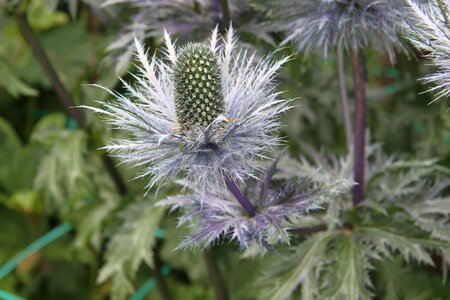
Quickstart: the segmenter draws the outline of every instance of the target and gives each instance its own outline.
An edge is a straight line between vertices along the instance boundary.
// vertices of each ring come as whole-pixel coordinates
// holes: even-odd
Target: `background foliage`
[[[62,81],[77,105],[96,105],[93,101],[108,99],[104,91],[88,86],[89,83],[100,83],[112,89],[121,90],[115,58],[106,49],[116,39],[122,23],[133,14],[133,9],[121,10],[116,7],[100,7],[96,1],[58,1],[32,0],[22,6],[6,0],[0,14],[0,266],[37,239],[61,224],[72,224],[74,229],[21,261],[12,273],[0,278],[0,289],[27,299],[105,299],[111,294],[115,300],[128,297],[161,273],[173,299],[212,299],[214,295],[207,259],[200,249],[192,251],[173,251],[184,235],[183,229],[176,229],[177,215],[152,206],[156,201],[180,191],[180,187],[169,185],[145,195],[146,180],[132,180],[137,171],[121,164],[117,167],[128,188],[126,195],[119,194],[105,167],[99,147],[112,137],[119,135],[89,114],[86,129],[79,128],[62,105],[21,34],[9,5],[24,13]],[[405,199],[405,210],[420,217],[421,225],[428,229],[424,208],[394,188],[399,178],[411,178],[416,192],[420,192],[425,179],[440,173],[448,196],[448,175],[439,168],[450,166],[450,120],[447,101],[443,100],[428,105],[434,96],[426,91],[431,87],[418,80],[433,70],[421,54],[411,49],[412,55],[400,54],[395,65],[389,64],[389,57],[367,51],[368,103],[368,130],[371,140],[379,145],[378,151],[386,153],[385,159],[372,162],[378,168],[388,168],[392,162],[386,157],[395,154],[399,161],[416,161],[418,165],[384,171],[382,179],[375,177],[369,186],[381,198],[368,201],[366,209],[379,211],[357,222],[367,235],[355,244],[345,232],[324,232],[302,243],[303,237],[296,237],[292,248],[282,247],[272,254],[247,258],[235,244],[214,246],[209,254],[216,260],[230,299],[258,299],[260,292],[258,280],[266,281],[264,293],[274,293],[272,299],[288,298],[303,282],[302,299],[310,299],[317,291],[307,288],[312,279],[325,283],[334,269],[345,275],[339,281],[319,287],[331,300],[354,289],[364,290],[364,295],[378,294],[379,299],[450,299],[450,285],[442,282],[443,256],[427,251],[427,245],[411,233],[411,240],[393,237],[396,224],[385,223],[385,228],[372,226],[397,213],[386,203],[395,197]],[[312,149],[324,149],[328,155],[344,156],[346,152],[335,67],[335,57],[305,56],[288,45],[276,55],[294,55],[279,76],[280,89],[286,90],[286,97],[296,98],[294,108],[283,117],[284,127],[282,134],[287,141],[289,155],[295,158],[308,157]],[[243,32],[241,38],[262,54],[274,50],[281,37],[274,35],[269,41],[249,32]],[[152,34],[145,41],[152,51],[160,46],[161,38]],[[431,229],[434,235],[450,235],[445,226]],[[146,299],[160,299],[160,294],[155,287],[146,295]],[[377,256],[387,249],[395,249],[388,259],[380,260]],[[346,64],[347,86],[351,92],[351,66]],[[434,158],[437,164],[432,167],[420,165]],[[422,195],[422,200],[439,201],[432,195]],[[134,79],[123,71],[119,74],[129,81]],[[390,241],[381,231],[388,231],[392,234]],[[412,259],[410,264],[405,263],[401,256]],[[380,183],[392,182],[392,188]],[[440,213],[450,213],[446,206]],[[347,268],[355,264],[360,268]]]

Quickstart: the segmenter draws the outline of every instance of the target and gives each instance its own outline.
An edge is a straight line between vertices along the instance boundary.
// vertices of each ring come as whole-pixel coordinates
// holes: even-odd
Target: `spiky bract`
[[[289,0],[274,2],[273,7],[274,29],[288,33],[283,43],[294,41],[299,49],[308,52],[312,50],[326,54],[336,49],[341,42],[345,49],[350,51],[368,47],[387,53],[393,61],[395,56],[394,49],[403,47],[399,35],[402,25],[400,16],[404,13],[406,6],[402,0]]]
[[[260,180],[251,180],[246,183],[244,194],[256,209],[256,215],[252,217],[243,209],[231,193],[222,185],[210,185],[202,198],[195,187],[191,187],[194,193],[190,195],[181,195],[169,198],[158,203],[158,205],[171,206],[172,210],[181,208],[185,211],[179,222],[179,227],[189,222],[194,229],[192,234],[185,239],[178,247],[182,248],[200,246],[206,247],[220,241],[223,237],[232,240],[237,240],[241,248],[246,248],[255,243],[266,250],[278,242],[289,243],[292,229],[311,211],[318,210],[330,200],[342,193],[349,191],[353,185],[353,181],[338,177],[332,178],[318,172],[293,176],[286,173],[274,175],[278,172],[275,164],[260,176]]]
[[[446,0],[434,0],[428,1],[428,5],[420,5],[418,1],[407,0],[411,10],[410,18],[405,24],[409,34],[408,38],[412,41],[414,45],[420,49],[425,51],[430,59],[432,59],[438,70],[436,73],[427,77],[425,81],[437,84],[431,91],[437,91],[437,98],[450,96],[450,29],[449,25],[450,15],[450,2]]]
[[[235,39],[231,27],[221,46],[217,46],[217,29],[213,31],[211,40],[207,43],[191,45],[179,50],[172,44],[169,34],[165,34],[167,62],[154,56],[149,61],[141,44],[136,40],[139,74],[133,75],[137,83],[133,86],[123,81],[127,94],[123,95],[105,88],[116,100],[105,103],[103,108],[89,108],[94,111],[105,116],[107,121],[116,128],[129,134],[129,138],[121,138],[105,148],[118,156],[122,161],[135,166],[142,166],[143,170],[140,176],[151,176],[149,187],[161,180],[183,172],[190,181],[202,187],[209,181],[216,183],[221,182],[223,173],[241,181],[252,175],[260,166],[260,158],[264,158],[266,150],[280,143],[279,138],[271,135],[280,125],[276,117],[289,108],[289,102],[278,98],[280,93],[274,90],[273,79],[280,67],[286,62],[287,57],[277,61],[270,55],[257,61],[254,55],[250,55],[245,51],[235,52]],[[202,49],[210,61],[218,64],[220,78],[211,79],[210,84],[214,86],[214,95],[211,99],[216,102],[212,117],[207,126],[184,126],[186,121],[204,122],[204,119],[188,115],[190,108],[176,103],[181,100],[191,103],[199,97],[188,91],[177,90],[177,82],[189,82],[176,77],[183,77],[179,68],[185,58],[183,56],[192,51],[192,47]],[[205,104],[204,113],[208,111]]]

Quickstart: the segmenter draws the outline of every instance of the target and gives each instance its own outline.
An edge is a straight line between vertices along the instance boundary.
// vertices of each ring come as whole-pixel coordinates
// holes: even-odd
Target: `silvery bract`
[[[446,0],[437,1],[433,0],[426,5],[419,5],[417,1],[406,0],[412,9],[411,19],[407,22],[406,26],[410,34],[409,39],[419,48],[425,51],[438,68],[438,72],[426,78],[427,82],[433,82],[437,85],[430,90],[437,91],[438,98],[450,95],[450,30],[448,20],[450,16],[449,5],[450,3]]]
[[[244,196],[252,203],[256,210],[255,216],[251,216],[242,208],[232,192],[222,185],[210,185],[202,197],[195,187],[190,187],[194,193],[186,195],[178,195],[159,202],[159,206],[170,206],[172,210],[181,209],[185,211],[179,221],[178,226],[189,224],[193,229],[193,233],[180,244],[180,248],[199,246],[206,247],[218,242],[223,238],[238,242],[241,248],[246,248],[255,243],[266,249],[279,242],[289,244],[291,235],[290,231],[298,226],[310,212],[318,210],[341,194],[348,192],[353,185],[352,181],[342,177],[332,177],[317,170],[306,174],[298,172],[304,168],[297,162],[290,160],[289,165],[296,166],[296,176],[278,169],[276,163],[263,173],[258,180],[250,180],[240,187]]]
[[[294,41],[299,49],[309,51],[316,50],[325,54],[334,49],[341,43],[346,50],[355,50],[370,47],[382,52],[386,52],[393,60],[395,56],[394,49],[403,46],[398,35],[402,27],[400,16],[404,13],[406,6],[402,0],[289,0],[277,2],[274,6],[275,29],[287,32],[284,42]]]
[[[113,127],[128,133],[130,138],[121,138],[104,148],[116,155],[122,161],[135,166],[143,166],[143,171],[138,177],[150,176],[149,188],[157,182],[181,173],[202,189],[207,182],[222,183],[223,175],[241,181],[252,176],[260,166],[259,160],[265,157],[266,150],[278,144],[280,139],[271,135],[280,125],[277,120],[278,115],[288,109],[289,103],[278,98],[280,93],[274,90],[273,78],[287,58],[277,60],[271,55],[259,60],[245,51],[235,51],[235,41],[232,27],[219,46],[217,29],[213,31],[209,42],[190,44],[180,48],[173,44],[168,33],[165,34],[166,47],[165,52],[166,60],[155,57],[148,58],[141,44],[136,40],[137,57],[139,74],[133,74],[137,84],[131,85],[122,81],[127,93],[123,95],[103,87],[116,99],[105,103],[102,108],[89,108],[104,116]]]

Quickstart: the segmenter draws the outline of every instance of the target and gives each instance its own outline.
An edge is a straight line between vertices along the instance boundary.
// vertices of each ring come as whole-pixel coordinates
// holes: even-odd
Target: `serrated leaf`
[[[106,254],[106,261],[100,272],[97,280],[100,284],[111,278],[113,279],[113,285],[119,285],[112,288],[118,292],[114,299],[124,299],[122,295],[126,295],[130,291],[128,282],[133,278],[140,264],[144,262],[151,267],[153,266],[152,248],[156,240],[154,233],[159,224],[165,209],[154,207],[152,202],[148,201],[138,201],[130,205],[120,213],[120,218],[123,223],[110,240]]]
[[[329,271],[327,276],[322,279],[325,283],[326,289],[321,294],[320,299],[326,299],[359,300],[370,299],[371,294],[367,287],[371,285],[370,279],[368,275],[368,270],[370,266],[365,256],[366,249],[357,239],[350,235],[342,235],[340,239],[335,239],[335,248],[330,255],[334,261]]]
[[[40,192],[47,204],[47,209],[54,210],[68,209],[87,195],[87,188],[91,183],[90,177],[88,171],[88,165],[84,157],[87,153],[87,141],[85,133],[79,130],[64,130],[59,132],[58,136],[54,140],[54,144],[40,163],[38,173],[35,178],[34,187]]]
[[[374,247],[384,255],[388,257],[397,250],[404,258],[408,263],[411,259],[415,259],[416,261],[431,265],[434,265],[433,261],[426,249],[426,247],[430,247],[433,245],[432,241],[425,238],[416,238],[402,235],[391,230],[378,227],[358,227],[357,232],[364,237],[362,238],[371,242]]]
[[[118,201],[114,201],[101,199],[100,200],[89,204],[82,208],[77,210],[71,217],[75,222],[77,230],[77,235],[75,241],[75,246],[81,249],[90,245],[99,251],[103,238],[103,233],[106,219],[110,217],[118,205]]]
[[[331,240],[335,237],[335,233],[331,232],[323,232],[312,236],[298,246],[296,251],[284,259],[277,261],[263,277],[262,283],[265,287],[260,296],[263,299],[280,300],[289,299],[292,293],[313,274],[316,267],[326,260],[327,247]],[[309,295],[314,295],[318,289],[317,282],[316,284],[306,285],[301,288],[310,290],[303,292]],[[313,283],[310,279],[308,282]]]

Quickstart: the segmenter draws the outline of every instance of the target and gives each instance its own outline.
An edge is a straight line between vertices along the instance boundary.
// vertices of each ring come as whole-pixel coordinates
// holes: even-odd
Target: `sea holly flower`
[[[403,0],[289,0],[273,3],[274,29],[288,33],[283,43],[291,41],[295,42],[299,50],[304,50],[308,52],[314,49],[325,54],[338,47],[340,42],[345,49],[350,51],[369,47],[388,54],[392,61],[395,56],[394,52],[395,48],[403,48],[399,35],[402,27],[401,16],[406,10],[406,6]]]
[[[203,189],[208,182],[220,183],[226,178],[242,181],[251,176],[260,168],[260,162],[268,149],[279,144],[280,139],[272,134],[280,125],[276,118],[289,107],[289,102],[278,98],[280,93],[275,91],[273,80],[278,71],[288,58],[277,60],[271,55],[258,60],[246,51],[236,51],[234,33],[231,27],[219,46],[217,27],[213,32],[209,42],[191,43],[179,48],[172,42],[168,33],[165,34],[166,47],[165,52],[167,60],[161,59],[155,56],[149,59],[142,45],[136,39],[135,44],[137,52],[139,74],[132,74],[137,82],[133,85],[122,81],[127,93],[123,95],[102,87],[115,97],[114,101],[103,103],[103,108],[88,107],[105,117],[106,121],[114,127],[129,134],[129,138],[120,138],[104,148],[116,155],[123,162],[143,167],[143,171],[138,177],[151,176],[148,188],[164,179],[183,173],[188,180]]]
[[[450,94],[450,70],[449,66],[450,60],[450,32],[449,21],[450,15],[449,2],[445,0],[440,1],[434,0],[429,1],[427,5],[421,5],[418,1],[406,0],[411,10],[410,19],[405,22],[409,34],[408,37],[416,47],[424,51],[437,68],[437,72],[427,77],[425,82],[432,82],[437,85],[429,90],[433,91],[437,91],[437,98],[446,97]]]
[[[182,208],[183,214],[179,220],[178,227],[188,224],[193,228],[193,232],[180,244],[178,248],[187,248],[197,246],[207,247],[218,242],[223,238],[238,242],[241,248],[246,248],[255,244],[265,249],[271,249],[273,244],[280,243],[289,244],[291,233],[309,213],[320,209],[337,196],[350,190],[353,185],[352,181],[342,177],[332,177],[317,170],[308,174],[298,174],[293,175],[288,172],[283,172],[277,168],[277,161],[271,167],[264,171],[258,180],[248,180],[245,185],[236,185],[234,190],[215,184],[208,186],[207,190],[202,197],[195,185],[186,185],[194,192],[191,194],[174,196],[162,201],[158,202],[158,206],[170,206],[172,211]],[[248,211],[239,204],[243,200],[238,197],[243,197],[255,207],[255,213],[249,217]],[[289,164],[298,166],[297,162],[290,161]]]

